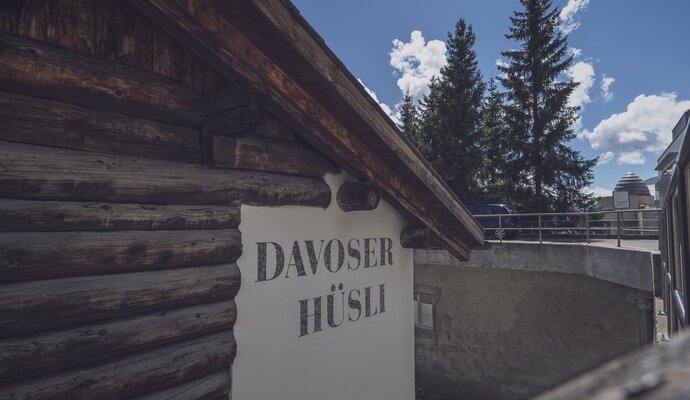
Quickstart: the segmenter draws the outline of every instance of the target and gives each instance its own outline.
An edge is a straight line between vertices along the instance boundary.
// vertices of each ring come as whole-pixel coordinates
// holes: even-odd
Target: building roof
[[[628,172],[619,180],[614,189],[614,191],[627,191],[630,195],[647,196],[652,196],[647,185],[641,178],[632,172]]]
[[[230,81],[245,80],[255,87],[271,101],[298,120],[305,129],[304,138],[359,179],[371,180],[380,187],[385,199],[400,211],[413,217],[430,229],[455,256],[466,260],[470,250],[483,248],[484,235],[481,227],[434,170],[401,136],[396,126],[288,0],[228,0],[203,1],[134,0],[133,4]]]

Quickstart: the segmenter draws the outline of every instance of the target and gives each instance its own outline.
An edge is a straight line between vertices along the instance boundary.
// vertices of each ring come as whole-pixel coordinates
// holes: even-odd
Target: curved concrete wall
[[[547,272],[571,273],[588,276],[629,287],[652,292],[653,280],[652,268],[654,251],[570,243],[543,243],[516,241],[507,241],[501,244],[495,243],[490,250],[472,251],[470,261],[461,262],[447,252],[440,250],[416,250],[414,254],[415,264],[425,265],[458,266],[469,268],[484,268]]]
[[[653,336],[653,317],[651,289],[651,252],[566,244],[543,244],[511,242],[493,246],[491,250],[473,252],[471,262],[459,262],[444,251],[415,251],[415,291],[433,299],[434,331],[416,335],[415,346],[416,378],[419,399],[528,399],[604,362],[651,341]]]

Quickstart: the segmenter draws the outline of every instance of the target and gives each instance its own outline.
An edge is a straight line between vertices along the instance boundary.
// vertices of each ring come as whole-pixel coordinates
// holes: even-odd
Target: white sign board
[[[414,400],[414,337],[413,250],[401,248],[399,240],[405,222],[397,212],[382,201],[376,210],[344,213],[338,207],[334,196],[345,175],[326,177],[334,195],[329,208],[286,207],[274,208],[241,206],[243,253],[238,262],[243,281],[236,300],[238,316],[234,331],[237,344],[237,355],[232,368],[232,400],[291,399],[345,399]]]
[[[630,207],[629,193],[626,191],[614,191],[613,193],[613,197],[614,209],[629,209]]]

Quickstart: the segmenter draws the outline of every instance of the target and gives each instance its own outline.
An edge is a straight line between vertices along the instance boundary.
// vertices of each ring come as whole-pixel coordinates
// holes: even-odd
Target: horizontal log
[[[236,205],[243,204],[265,206],[291,205],[327,207],[330,201],[330,189],[321,179],[273,174],[255,171],[214,169],[199,165],[121,156],[108,155],[6,142],[0,142],[0,192],[5,197],[25,199],[87,201],[104,201],[134,203],[172,204]]]
[[[294,124],[287,124],[285,120],[289,118],[285,111],[268,102],[266,98],[258,93],[255,89],[245,82],[241,82],[232,86],[220,89],[210,94],[209,115],[203,122],[202,131],[206,137],[213,135],[226,136],[238,136],[242,134],[295,141]]]
[[[221,369],[230,367],[236,351],[236,346],[232,331],[210,335],[124,358],[88,368],[79,368],[65,371],[59,374],[6,386],[0,388],[0,400],[22,400],[37,399],[48,400],[89,399],[110,400],[136,397],[154,391],[172,387],[210,374]]]
[[[71,103],[79,105],[193,127],[199,127],[206,111],[208,101],[204,94],[157,75],[115,64],[105,62],[66,51],[60,48],[5,32],[0,32],[0,82],[0,90]]]
[[[419,249],[427,249],[431,250],[436,249],[443,249],[441,242],[431,230],[427,228],[409,228],[402,231],[400,240],[402,248]]]
[[[202,132],[204,136],[211,136],[215,135],[230,136],[240,133],[247,132],[257,125],[258,121],[253,118],[254,114],[252,109],[248,107],[238,107],[208,116],[204,121],[202,125]]]
[[[284,140],[253,137],[232,138],[216,136],[212,138],[213,143],[212,162],[214,167],[248,169],[261,171],[320,177],[328,173],[337,173],[337,167],[318,153],[297,142]]]
[[[148,347],[159,346],[175,341],[202,336],[222,330],[231,331],[237,316],[233,299],[221,302],[201,305],[161,312],[151,313],[141,316],[96,324],[35,336],[13,338],[0,341],[0,384],[11,382],[49,372],[92,363],[124,354],[139,352]]]
[[[342,184],[339,189],[336,196],[339,207],[345,212],[354,211],[360,211],[373,210],[378,206],[380,199],[380,192],[377,186],[372,181],[363,181],[361,182],[350,182]]]
[[[173,35],[192,44],[190,48],[204,61],[213,65],[219,73],[238,74],[301,122],[304,135],[328,149],[345,162],[355,175],[364,176],[377,183],[390,199],[436,233],[451,253],[461,259],[468,259],[470,249],[483,247],[483,233],[481,228],[438,176],[401,137],[393,122],[381,110],[354,77],[342,68],[342,64],[329,53],[325,46],[287,6],[280,2],[270,1],[273,12],[260,10],[268,1],[235,1],[231,7],[224,1],[213,1],[211,7],[198,7],[187,1],[135,0],[133,4]],[[316,71],[313,63],[322,56],[330,65]],[[279,27],[269,16],[279,12],[285,17]],[[267,48],[275,48],[280,47],[279,51],[266,53]],[[238,9],[257,11],[257,6],[260,12],[237,12]],[[294,40],[289,32],[299,35],[300,40]],[[296,46],[306,51],[292,52]]]
[[[240,274],[236,264],[188,268],[148,272],[68,278],[0,285],[0,337],[15,336],[19,334],[71,326],[149,312],[234,298],[240,284]]]
[[[152,205],[112,203],[89,203],[0,199],[0,231],[8,232],[65,231],[108,231],[131,230],[194,230],[233,229],[238,227],[240,220],[240,207],[204,206]]]
[[[10,141],[109,153],[188,162],[201,162],[198,130],[115,113],[58,102],[4,92],[0,92],[0,139]]]
[[[226,369],[214,374],[174,387],[138,398],[137,400],[211,400],[222,399],[227,400],[231,387],[230,372]]]
[[[262,101],[262,96],[260,96],[256,89],[244,81],[241,81],[235,84],[215,91],[209,95],[209,104],[208,111],[210,115],[221,113],[228,110],[244,107],[258,111],[259,105]]]
[[[141,271],[146,270],[229,263],[236,261],[242,253],[241,235],[239,230],[213,230],[211,231],[131,231],[109,232],[56,232],[47,234],[42,232],[0,233],[0,283],[74,276],[79,276]]]

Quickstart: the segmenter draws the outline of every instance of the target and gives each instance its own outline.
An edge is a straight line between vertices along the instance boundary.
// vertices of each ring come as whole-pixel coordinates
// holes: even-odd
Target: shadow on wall
[[[415,348],[417,400],[473,399],[528,399],[602,363],[653,340],[651,296],[648,292],[585,276],[561,273],[504,270],[415,264],[416,331]]]

